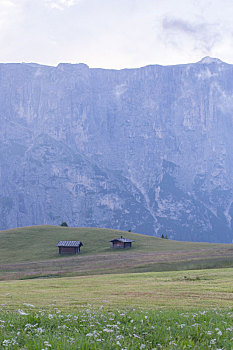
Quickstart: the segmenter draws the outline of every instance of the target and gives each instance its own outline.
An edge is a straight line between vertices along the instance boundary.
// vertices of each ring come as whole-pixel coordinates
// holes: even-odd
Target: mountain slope
[[[56,67],[25,64],[0,64],[0,171],[0,225],[2,229],[33,224],[57,224],[63,220],[74,226],[100,226],[159,235],[166,234],[171,238],[182,240],[194,240],[218,242],[231,242],[233,238],[233,120],[232,116],[233,66],[208,58],[194,64],[171,66],[149,66],[138,69],[111,70],[91,69],[85,65],[60,64]]]

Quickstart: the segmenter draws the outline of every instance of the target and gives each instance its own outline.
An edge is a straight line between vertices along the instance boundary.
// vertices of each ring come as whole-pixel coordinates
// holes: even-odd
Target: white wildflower
[[[37,327],[39,328],[35,329],[35,331],[37,334],[41,334],[45,331],[40,327]]]
[[[136,338],[141,338],[141,337],[135,334],[132,335]]]
[[[116,338],[117,339],[119,340],[124,338],[124,336],[122,335],[117,335]]]
[[[7,347],[6,348],[13,346],[18,344],[17,343],[15,339],[13,338],[11,339],[5,339],[2,343],[3,347]]]
[[[33,304],[25,303],[22,305],[33,308],[35,307]]]
[[[103,331],[108,333],[113,332],[113,330],[106,328],[104,328]]]
[[[30,314],[26,313],[22,310],[18,309],[19,314],[22,315],[28,315]]]
[[[187,325],[185,324],[180,324],[179,327],[181,328],[183,328]]]
[[[47,347],[51,347],[51,345],[48,341],[44,341],[45,346]]]

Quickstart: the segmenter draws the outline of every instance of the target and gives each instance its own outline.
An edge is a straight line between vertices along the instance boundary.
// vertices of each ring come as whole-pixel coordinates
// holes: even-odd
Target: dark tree
[[[163,234],[162,233],[161,237],[163,240],[165,238]]]
[[[66,222],[62,222],[60,226],[64,227],[68,227],[68,224]]]

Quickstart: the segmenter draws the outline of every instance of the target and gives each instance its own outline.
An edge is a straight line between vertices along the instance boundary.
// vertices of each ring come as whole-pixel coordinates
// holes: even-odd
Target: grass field
[[[0,281],[0,349],[21,349],[46,350],[50,349],[63,350],[119,349],[128,350],[189,349],[204,350],[208,349],[225,350],[233,348],[233,290],[232,283],[233,269],[220,269],[216,270],[189,271],[185,272],[166,272],[152,273],[90,276],[54,279],[43,279],[20,281]]]
[[[178,272],[143,273],[105,275],[52,279],[43,279],[19,281],[4,281],[0,282],[0,304],[4,304],[7,309],[21,308],[26,303],[32,304],[37,307],[42,307],[49,308],[54,306],[67,310],[77,310],[81,307],[85,307],[88,305],[98,308],[103,304],[105,309],[113,309],[142,308],[146,310],[163,308],[172,309],[186,309],[218,307],[229,307],[233,308],[233,286],[232,282],[233,272],[233,268],[225,269]]]
[[[3,231],[0,231],[0,280],[34,278],[43,277],[80,276],[98,274],[120,273],[179,270],[192,269],[199,269],[223,267],[233,267],[233,245],[229,244],[218,244],[183,242],[173,241],[132,233],[107,229],[87,228],[68,228],[52,226],[35,226]],[[81,249],[81,254],[77,256],[59,256],[56,244],[59,240],[81,240],[84,245]],[[134,239],[133,248],[125,250],[114,250],[110,248],[109,239],[122,236]]]
[[[211,349],[222,350],[233,349],[233,286],[232,282],[233,272],[233,245],[182,242],[178,242],[130,233],[104,229],[80,229],[49,226],[36,226],[0,232],[0,308],[0,349],[67,350],[77,349],[86,350],[92,349],[123,350],[194,349],[198,350]],[[84,244],[81,254],[76,256],[59,256],[56,244],[60,240],[81,240]],[[132,250],[114,250],[110,248],[109,240],[120,235],[135,240]]]
[[[58,309],[48,313],[43,310],[33,311],[32,307],[28,307],[26,312],[19,309],[16,313],[0,311],[0,348],[16,350],[21,349],[46,350],[50,349],[63,350],[74,350],[79,349],[83,350],[102,349],[108,350],[115,349],[127,350],[188,349],[204,350],[209,349],[232,349],[233,342],[232,335],[233,331],[232,322],[233,310],[225,310],[220,312],[216,310],[207,310],[196,312],[162,311],[158,312],[130,311],[115,310],[114,312],[108,312],[101,310],[97,312],[89,309],[70,314],[62,312]]]

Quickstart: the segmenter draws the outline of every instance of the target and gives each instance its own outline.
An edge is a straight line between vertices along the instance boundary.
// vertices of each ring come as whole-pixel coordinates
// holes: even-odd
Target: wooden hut
[[[116,238],[108,242],[111,242],[112,244],[112,248],[131,248],[133,240],[125,238],[124,239],[121,235],[121,238]]]
[[[59,241],[56,246],[59,248],[59,254],[76,254],[80,253],[80,247],[83,246],[82,242],[78,241]]]

